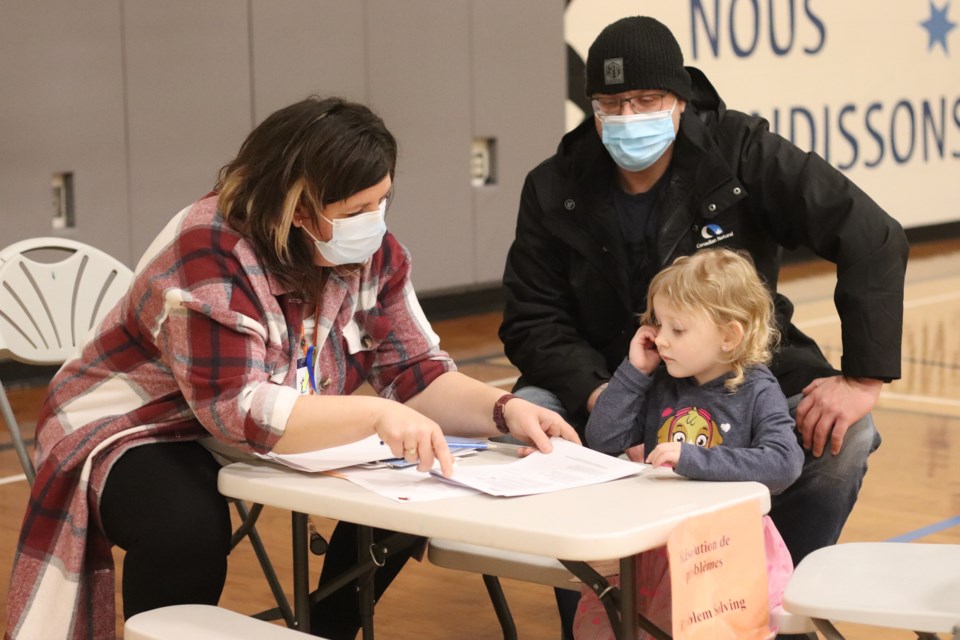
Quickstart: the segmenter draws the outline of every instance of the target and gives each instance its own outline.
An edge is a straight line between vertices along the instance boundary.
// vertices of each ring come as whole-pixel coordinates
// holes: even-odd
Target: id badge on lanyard
[[[316,347],[312,345],[307,348],[306,356],[297,359],[296,381],[297,389],[301,395],[308,395],[312,393],[317,393],[317,388],[315,376],[314,359],[316,352]]]

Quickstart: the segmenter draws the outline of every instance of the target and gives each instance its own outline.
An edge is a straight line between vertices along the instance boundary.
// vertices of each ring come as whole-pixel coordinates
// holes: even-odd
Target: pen
[[[484,442],[448,442],[447,443],[449,449],[468,449],[483,450],[496,448],[496,445]]]
[[[482,450],[489,448],[496,448],[496,445],[487,440],[465,437],[449,436],[445,436],[445,440],[449,448],[453,449],[458,448],[462,448]]]
[[[497,444],[480,441],[447,441],[448,449],[472,449],[476,450],[497,449]],[[381,440],[379,445],[385,445],[386,443]]]

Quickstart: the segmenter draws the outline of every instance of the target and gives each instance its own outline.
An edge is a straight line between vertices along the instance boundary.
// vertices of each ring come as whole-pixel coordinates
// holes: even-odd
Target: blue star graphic
[[[919,24],[928,31],[929,38],[928,51],[933,49],[933,45],[939,43],[942,47],[945,54],[948,54],[948,50],[946,38],[948,33],[957,27],[957,23],[950,21],[946,15],[950,5],[948,1],[942,9],[937,9],[931,0],[930,4],[931,16],[927,19]]]

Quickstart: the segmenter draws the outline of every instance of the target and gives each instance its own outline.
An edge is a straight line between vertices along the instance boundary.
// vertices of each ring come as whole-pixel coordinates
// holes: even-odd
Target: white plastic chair
[[[818,629],[828,640],[843,640],[842,636],[830,621],[912,630],[920,639],[938,639],[938,633],[951,633],[957,638],[957,626],[960,622],[960,545],[887,542],[866,542],[841,544],[819,549],[802,560],[791,578],[784,595],[784,607],[789,611],[812,618]]]
[[[219,607],[208,605],[174,605],[137,614],[126,620],[124,627],[124,639],[133,640],[296,640],[316,637],[291,629],[272,624]]]
[[[132,271],[118,260],[98,249],[70,239],[42,237],[17,242],[0,251],[0,356],[33,365],[60,365],[69,358],[103,316],[125,293],[132,279]],[[0,407],[22,467],[30,484],[35,480],[35,470],[1,381],[0,384]],[[49,258],[58,257],[57,261],[40,261],[41,254]]]

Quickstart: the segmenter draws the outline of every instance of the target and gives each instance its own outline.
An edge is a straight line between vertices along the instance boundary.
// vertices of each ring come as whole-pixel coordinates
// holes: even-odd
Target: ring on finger
[[[415,448],[406,448],[404,451],[405,456],[416,456],[417,454],[417,449]]]

